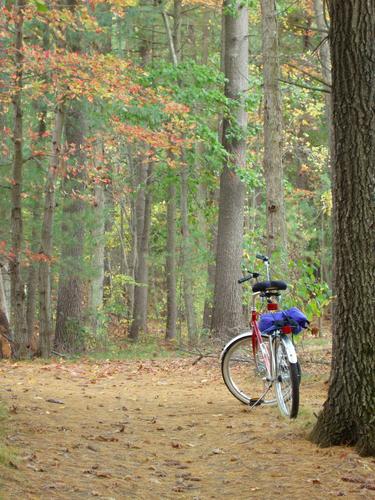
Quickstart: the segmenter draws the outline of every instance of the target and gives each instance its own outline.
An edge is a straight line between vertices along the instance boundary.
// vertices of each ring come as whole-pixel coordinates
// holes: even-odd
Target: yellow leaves
[[[321,196],[321,198],[322,210],[325,215],[330,216],[332,212],[332,194],[331,190],[329,190],[324,192]]]
[[[95,6],[102,4],[109,6],[112,13],[118,17],[123,17],[125,14],[127,9],[138,5],[138,0],[89,0],[91,6],[95,8]]]
[[[90,3],[92,7],[94,7],[101,4],[105,4],[112,7],[121,8],[133,7],[138,5],[138,0],[89,0],[89,4]]]
[[[189,112],[190,111],[189,107],[183,104],[178,103],[174,102],[170,102],[165,105],[164,109],[167,114],[178,114],[176,113],[184,114]]]
[[[183,0],[182,4],[185,5],[201,5],[207,8],[217,9],[222,7],[222,0]]]

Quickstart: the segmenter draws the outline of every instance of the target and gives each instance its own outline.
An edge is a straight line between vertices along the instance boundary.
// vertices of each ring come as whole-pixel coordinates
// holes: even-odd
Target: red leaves
[[[13,260],[16,256],[14,252],[10,250],[7,250],[7,243],[4,239],[3,241],[0,241],[0,255],[10,260]]]

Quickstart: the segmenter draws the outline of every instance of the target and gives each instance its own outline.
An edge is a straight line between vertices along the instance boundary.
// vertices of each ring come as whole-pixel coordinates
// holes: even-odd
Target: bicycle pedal
[[[257,400],[259,399],[250,399],[249,404],[248,402],[249,406],[256,406],[260,405],[264,403],[264,400],[263,399]]]

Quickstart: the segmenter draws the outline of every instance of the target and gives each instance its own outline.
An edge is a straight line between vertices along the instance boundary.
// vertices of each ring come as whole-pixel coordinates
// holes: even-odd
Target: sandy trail
[[[351,498],[375,498],[375,460],[361,458],[349,448],[318,449],[305,439],[306,430],[325,397],[324,374],[306,376],[302,386],[301,417],[292,423],[280,417],[276,408],[260,408],[250,411],[235,400],[223,385],[216,360],[203,361],[194,367],[189,359],[169,361],[87,363],[56,363],[44,365],[37,361],[17,364],[6,362],[0,364],[1,389],[0,398],[10,408],[5,441],[18,453],[18,461],[12,466],[0,466],[0,497],[4,499],[73,499],[90,498],[115,499],[218,499],[331,498],[342,495]]]

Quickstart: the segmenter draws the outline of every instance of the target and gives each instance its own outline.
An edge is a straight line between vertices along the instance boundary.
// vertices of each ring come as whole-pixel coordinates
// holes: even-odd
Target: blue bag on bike
[[[304,314],[296,307],[289,308],[290,309],[273,313],[267,313],[260,316],[259,324],[259,328],[262,333],[271,333],[276,330],[280,329],[284,326],[291,326],[293,334],[297,334],[301,332],[303,328],[305,328],[308,326],[309,322]]]

